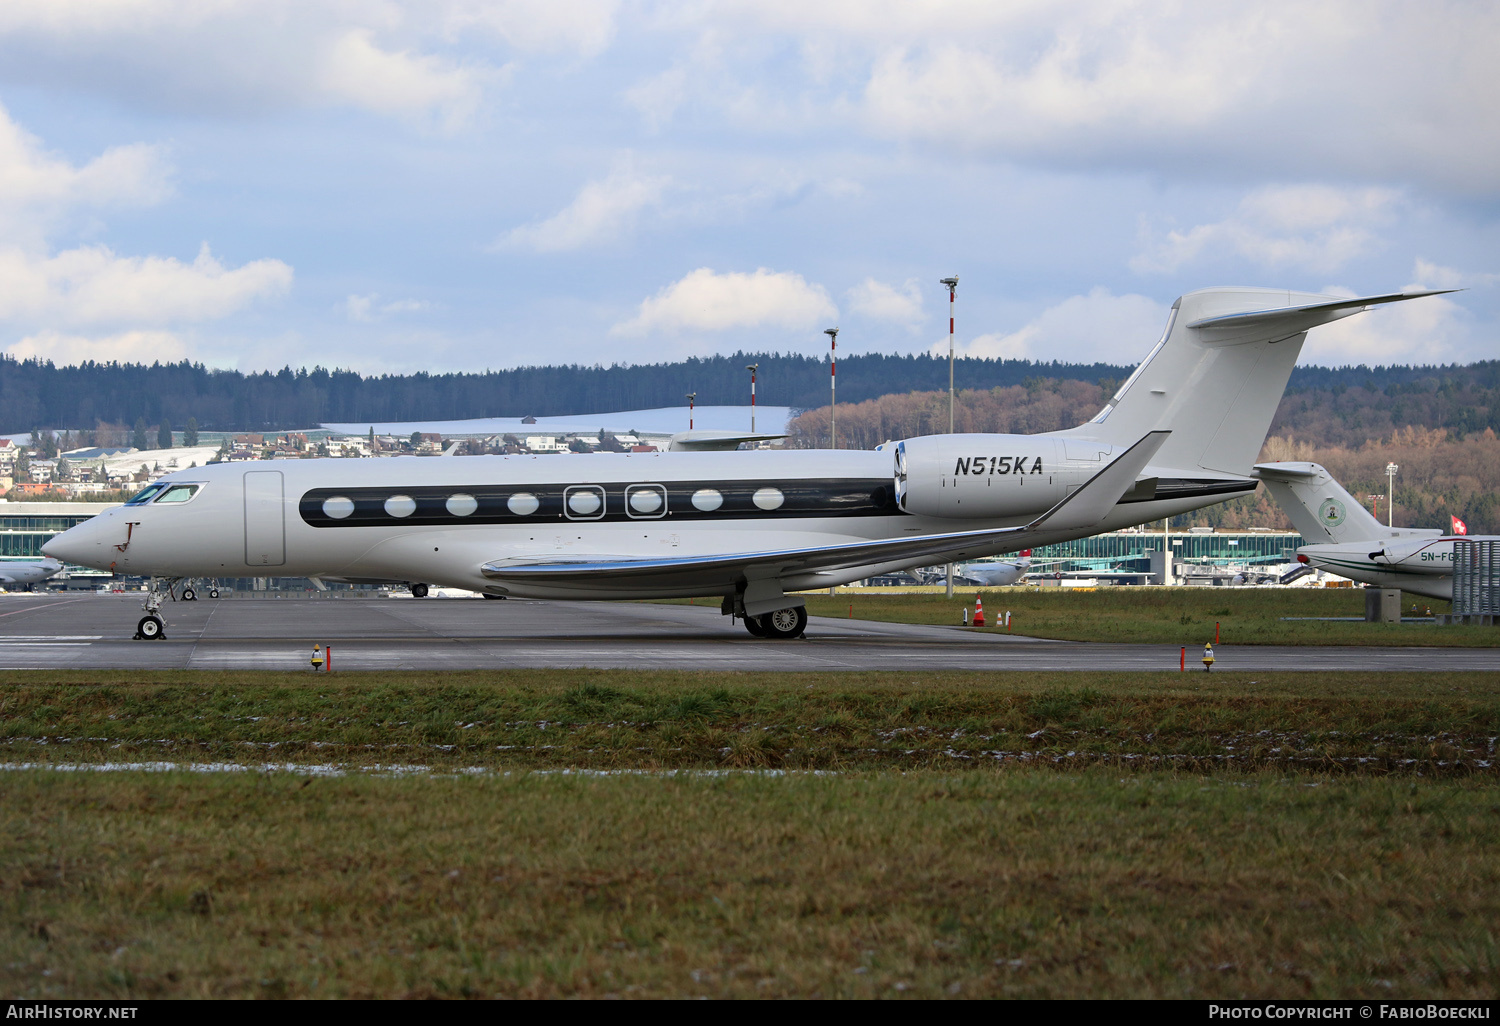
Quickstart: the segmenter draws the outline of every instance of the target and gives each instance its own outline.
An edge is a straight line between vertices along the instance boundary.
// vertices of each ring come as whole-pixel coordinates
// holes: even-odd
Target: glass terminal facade
[[[1306,543],[1296,532],[1266,531],[1228,532],[1216,533],[1173,532],[1169,536],[1174,562],[1223,565],[1280,563],[1294,561],[1296,548]],[[1031,554],[1034,561],[1065,560],[1056,570],[1116,569],[1120,571],[1150,573],[1150,552],[1161,552],[1163,545],[1162,532],[1147,533],[1127,531],[1107,533],[1034,549]]]

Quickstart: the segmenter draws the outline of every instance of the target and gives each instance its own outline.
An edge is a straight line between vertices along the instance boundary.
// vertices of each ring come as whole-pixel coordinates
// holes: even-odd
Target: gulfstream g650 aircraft
[[[752,635],[796,637],[807,623],[799,590],[827,587],[897,570],[1014,551],[1161,519],[1252,492],[1258,483],[1249,476],[1308,329],[1377,305],[1434,293],[1417,292],[1352,299],[1257,288],[1213,288],[1186,294],[1175,303],[1161,340],[1092,421],[1070,430],[1031,436],[975,434],[916,437],[873,451],[787,451],[317,460],[216,465],[172,473],[119,507],[61,534],[43,548],[47,554],[76,564],[162,578],[275,575],[442,584],[502,596],[580,599],[722,596],[724,613],[743,616]],[[160,637],[160,592],[151,590],[138,636]]]

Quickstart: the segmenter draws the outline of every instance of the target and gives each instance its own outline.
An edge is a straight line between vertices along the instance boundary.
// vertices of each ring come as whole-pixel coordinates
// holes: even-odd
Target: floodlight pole
[[[756,391],[756,377],[759,363],[747,365],[745,368],[751,372],[751,380],[750,427],[751,434],[755,434]]]
[[[949,397],[949,434],[954,432],[954,363],[955,355],[954,332],[954,308],[956,287],[959,280],[956,275],[939,280],[941,284],[947,286],[950,294],[950,324],[949,347],[950,378]]]
[[[959,278],[955,275],[940,280],[941,284],[947,286],[950,294],[950,324],[949,347],[950,378],[949,397],[949,434],[954,433],[954,308],[956,288]],[[954,576],[953,563],[946,564],[946,598],[952,598],[954,593]]]
[[[1398,465],[1393,462],[1387,464],[1386,471],[1388,478],[1388,527],[1393,525],[1393,486],[1394,476],[1398,473],[1399,469]]]
[[[825,329],[824,333],[829,335],[831,341],[830,358],[830,393],[831,397],[830,412],[830,432],[831,448],[836,449],[836,340],[840,329],[835,327],[830,329]]]
[[[696,392],[685,394],[689,401],[690,418],[689,431],[693,430],[693,413],[696,395]]]

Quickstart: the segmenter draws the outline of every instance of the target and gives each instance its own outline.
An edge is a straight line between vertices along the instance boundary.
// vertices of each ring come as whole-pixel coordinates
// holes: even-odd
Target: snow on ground
[[[409,436],[413,431],[440,433],[446,437],[483,436],[510,433],[518,436],[533,435],[597,434],[601,429],[614,435],[637,431],[645,435],[664,436],[689,429],[689,411],[685,406],[598,414],[538,417],[535,424],[523,424],[521,418],[489,418],[452,421],[325,423],[321,428],[341,434],[364,435],[372,428],[380,435]],[[693,412],[693,427],[697,429],[749,431],[751,409],[747,406],[699,406]],[[793,414],[790,407],[757,406],[756,429],[762,432],[781,432]]]

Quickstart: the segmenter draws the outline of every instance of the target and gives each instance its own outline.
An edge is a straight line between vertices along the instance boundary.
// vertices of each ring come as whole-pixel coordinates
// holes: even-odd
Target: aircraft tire
[[[767,635],[759,617],[754,617],[746,616],[743,621],[746,630],[753,636],[757,638],[765,638]]]
[[[410,590],[413,597],[418,599],[427,597],[429,590],[429,586],[424,583],[415,583],[410,586]]]
[[[805,608],[800,606],[774,611],[759,618],[761,629],[765,638],[776,640],[790,640],[803,635],[807,621],[807,614]]]
[[[196,590],[190,587],[185,589],[182,594],[182,601],[197,601]]]
[[[507,598],[507,596],[484,593],[483,598],[490,600],[503,600]]]
[[[212,599],[217,599],[221,596],[218,589],[211,589],[208,596]]]
[[[158,640],[164,638],[164,623],[159,616],[147,615],[138,622],[136,639],[143,640]]]

